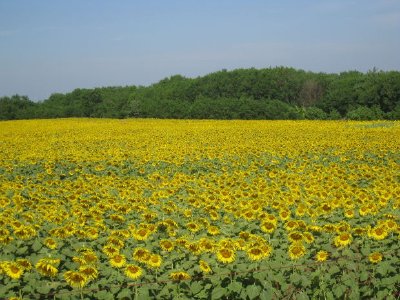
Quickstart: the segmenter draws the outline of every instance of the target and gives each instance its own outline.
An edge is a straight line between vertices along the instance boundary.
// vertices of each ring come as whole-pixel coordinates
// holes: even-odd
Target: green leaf
[[[227,287],[228,290],[236,293],[240,293],[240,292],[242,289],[242,284],[240,282],[234,281],[230,283]]]
[[[331,274],[335,274],[340,272],[341,271],[339,267],[335,265],[330,268],[329,269],[328,273]]]
[[[18,248],[17,253],[17,254],[22,255],[26,253],[28,249],[28,247],[26,246],[24,247],[22,247]]]
[[[380,263],[377,267],[376,272],[382,275],[383,276],[384,276],[388,273],[388,269],[386,264],[384,263]]]
[[[131,294],[132,296],[132,291],[129,289],[127,288],[122,289],[118,294],[117,297],[119,299],[123,299],[127,298],[130,299]]]
[[[219,299],[223,296],[227,294],[227,290],[226,289],[219,286],[215,287],[212,291],[211,296],[212,299]]]
[[[262,290],[259,296],[260,298],[260,300],[266,300],[273,299],[274,294],[273,291],[272,286],[271,288],[265,289]]]
[[[400,275],[396,275],[398,276],[390,277],[386,277],[381,280],[382,285],[387,286],[393,286],[393,288],[395,284],[400,281]]]
[[[195,295],[199,293],[203,288],[203,285],[199,282],[194,282],[190,285],[190,289],[193,295]]]
[[[49,293],[51,289],[49,285],[45,284],[44,285],[38,286],[36,289],[36,291],[42,294],[47,294]]]
[[[261,290],[259,286],[251,285],[247,287],[246,290],[247,295],[250,299],[254,299],[259,296]]]
[[[346,286],[342,284],[335,286],[333,290],[334,295],[338,298],[342,297],[344,293],[346,290]]]
[[[366,281],[369,277],[369,273],[367,272],[362,272],[360,275],[360,281]]]
[[[299,300],[306,300],[310,299],[306,293],[305,292],[301,292],[297,294],[295,298]]]
[[[302,278],[302,276],[301,275],[297,273],[292,273],[294,274],[291,274],[290,278],[290,282],[295,284],[299,284]]]
[[[32,245],[32,249],[34,252],[38,252],[43,246],[42,243],[38,240],[40,239],[35,239],[35,240]]]
[[[112,295],[110,292],[103,290],[101,290],[96,293],[95,294],[96,299],[103,300],[110,300],[114,299],[113,293]]]

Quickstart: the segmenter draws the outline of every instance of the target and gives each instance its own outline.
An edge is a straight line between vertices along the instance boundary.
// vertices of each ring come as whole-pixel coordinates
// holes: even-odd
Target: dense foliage
[[[71,118],[55,120],[0,121],[0,278],[0,298],[5,299],[258,299],[398,299],[400,288],[400,142],[400,122],[381,121],[369,122],[342,121],[176,120],[132,119],[128,120]]]
[[[351,71],[338,74],[315,73],[283,67],[262,69],[239,69],[231,71],[224,70],[196,78],[187,78],[177,75],[164,79],[157,83],[146,87],[141,86],[111,87],[88,89],[77,89],[67,94],[53,94],[47,99],[38,103],[34,103],[24,96],[0,97],[0,119],[54,118],[61,117],[95,117],[118,118],[136,117],[202,119],[340,119],[344,118],[357,120],[400,119],[400,72],[396,71],[385,72],[373,70],[366,73]]]

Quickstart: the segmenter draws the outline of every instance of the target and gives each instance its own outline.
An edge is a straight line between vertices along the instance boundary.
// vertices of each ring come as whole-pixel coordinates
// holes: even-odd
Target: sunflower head
[[[136,265],[130,264],[129,264],[125,267],[125,271],[124,272],[127,277],[133,279],[137,279],[142,276],[143,272],[142,268]]]
[[[212,270],[208,263],[206,261],[202,260],[200,260],[199,263],[199,267],[202,273],[207,274],[211,272],[212,272]]]
[[[64,278],[69,285],[74,288],[82,288],[86,285],[88,281],[88,277],[84,274],[82,272],[76,271],[68,271],[64,273]]]
[[[179,282],[177,281],[187,280],[191,279],[191,275],[186,272],[182,271],[177,271],[175,272],[171,272],[169,275],[170,278],[174,281]]]
[[[315,257],[315,259],[319,262],[321,262],[326,261],[329,255],[327,251],[321,250],[319,251],[318,251]]]
[[[289,256],[292,260],[296,260],[304,256],[306,252],[306,250],[303,244],[299,243],[294,243],[290,245],[288,251]]]
[[[217,257],[218,261],[219,261],[226,264],[229,263],[233,262],[235,259],[235,253],[233,249],[222,247],[217,250]]]
[[[383,257],[383,255],[379,252],[375,252],[371,253],[368,257],[369,261],[372,263],[377,263],[381,261],[382,261]]]

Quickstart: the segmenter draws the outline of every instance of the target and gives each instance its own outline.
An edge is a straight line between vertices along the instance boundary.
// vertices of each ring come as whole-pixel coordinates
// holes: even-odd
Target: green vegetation
[[[350,71],[337,74],[315,73],[283,67],[262,69],[239,69],[231,71],[224,70],[196,78],[187,78],[177,75],[166,78],[155,84],[145,87],[141,86],[111,87],[88,89],[77,89],[67,94],[53,94],[47,99],[38,103],[31,101],[25,96],[0,97],[0,120],[39,118],[82,117],[126,118],[133,117],[212,119],[351,119],[359,120],[400,119],[400,72],[396,71],[387,72],[374,70],[365,73]]]

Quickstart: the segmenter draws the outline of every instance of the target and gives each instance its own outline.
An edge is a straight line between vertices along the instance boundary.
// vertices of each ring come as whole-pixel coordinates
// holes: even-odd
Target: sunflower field
[[[59,119],[55,120],[7,121],[0,122],[0,298],[19,299],[358,299],[400,299],[400,122],[285,121],[151,120]]]

